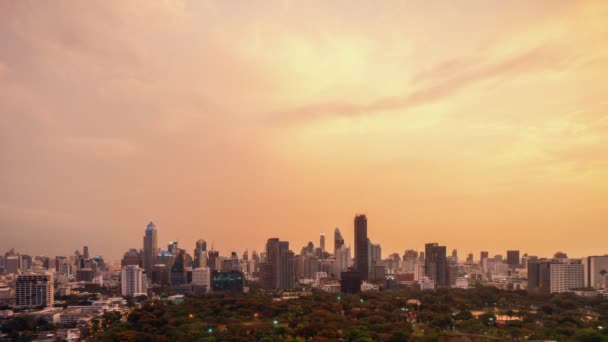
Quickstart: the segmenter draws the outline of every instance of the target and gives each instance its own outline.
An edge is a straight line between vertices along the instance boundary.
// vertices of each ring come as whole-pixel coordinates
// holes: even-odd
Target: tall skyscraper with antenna
[[[156,262],[156,258],[159,252],[157,241],[157,229],[155,224],[151,220],[146,228],[144,237],[143,242],[143,263],[144,269],[149,276],[152,272],[152,268]]]

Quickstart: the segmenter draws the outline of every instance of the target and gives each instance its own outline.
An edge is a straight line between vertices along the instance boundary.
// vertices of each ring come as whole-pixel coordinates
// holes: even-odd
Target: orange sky
[[[370,239],[382,245],[384,255],[436,241],[463,253],[488,249],[492,255],[513,248],[545,256],[561,249],[574,256],[608,252],[608,2],[602,1],[470,1],[450,4],[425,1],[138,1],[6,1],[0,2],[0,252],[11,247],[32,254],[67,254],[87,243],[92,253],[116,259],[129,247],[141,248],[144,227],[151,218],[159,226],[159,243],[174,240],[191,250],[196,239],[205,238],[224,254],[232,250],[261,249],[267,237],[289,239],[296,253],[309,239],[318,244],[318,233],[325,232],[333,244],[333,227],[340,227],[348,243],[352,244],[352,220],[356,211],[368,214]]]

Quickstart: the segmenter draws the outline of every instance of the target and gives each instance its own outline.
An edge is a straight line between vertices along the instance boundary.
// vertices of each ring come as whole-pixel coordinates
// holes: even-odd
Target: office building
[[[145,282],[145,276],[142,269],[137,265],[128,265],[122,267],[121,276],[121,292],[123,296],[134,296],[134,295],[147,292],[147,286]]]
[[[281,241],[277,238],[271,238],[267,240],[266,249],[266,261],[260,265],[260,275],[262,287],[266,289],[278,289],[285,290],[294,288],[295,284],[295,270],[294,266],[295,260],[293,252],[289,250],[289,242],[285,241]]]
[[[183,285],[187,284],[186,263],[186,256],[184,250],[179,250],[173,261],[171,268],[170,275],[170,283],[172,288],[178,288]]]
[[[520,251],[518,250],[511,250],[507,251],[507,263],[510,269],[517,268],[520,264]]]
[[[584,276],[585,282],[584,286],[599,289],[608,289],[608,254],[603,256],[590,256],[584,259]]]
[[[20,273],[20,256],[16,255],[10,255],[5,258],[5,269],[6,273],[9,273],[16,274]]]
[[[425,275],[434,281],[436,287],[445,287],[449,286],[449,277],[446,256],[446,246],[440,246],[436,243],[427,243],[425,246]]]
[[[351,249],[343,244],[335,250],[335,263],[336,275],[340,275],[342,272],[347,271],[350,266],[351,253]]]
[[[558,293],[565,292],[584,287],[584,266],[580,260],[572,259],[554,259],[552,260],[544,259],[538,260],[528,260],[528,290],[549,293]]]
[[[369,252],[368,250],[369,260],[369,268],[371,272],[373,266],[377,266],[381,265],[382,260],[381,253],[381,248],[380,244],[375,244],[368,240],[368,244]]]
[[[279,263],[278,274],[277,276],[278,280],[277,289],[286,290],[293,289],[295,286],[294,258],[294,253],[289,250],[289,242],[285,241],[281,241],[279,244]]]
[[[325,252],[325,234],[323,233],[321,234],[320,235],[320,246],[321,252]]]
[[[369,255],[367,229],[367,219],[365,215],[357,215],[354,219],[354,227],[355,249],[355,268],[360,274],[361,280],[365,280],[368,279],[369,269]]]
[[[153,267],[156,263],[156,257],[160,252],[157,243],[157,229],[154,223],[150,221],[146,228],[144,237],[143,248],[143,267],[147,274],[151,273]]]
[[[208,267],[204,267],[202,268],[197,268],[192,271],[192,285],[196,287],[201,287],[205,289],[205,291],[210,291],[211,287],[211,272],[209,268]]]
[[[24,275],[18,275],[15,284],[15,307],[21,309],[27,308],[48,307],[53,305],[54,301],[54,297],[53,278],[51,274],[28,274]]]
[[[482,264],[483,260],[489,258],[489,252],[487,251],[481,251],[480,254],[480,259],[479,261],[480,265]]]
[[[81,282],[92,282],[95,277],[95,273],[93,269],[89,268],[83,268],[76,271],[76,281]]]
[[[238,271],[221,272],[215,271],[211,271],[211,288],[212,292],[223,292],[238,293],[242,293],[244,288],[244,277],[242,272]]]

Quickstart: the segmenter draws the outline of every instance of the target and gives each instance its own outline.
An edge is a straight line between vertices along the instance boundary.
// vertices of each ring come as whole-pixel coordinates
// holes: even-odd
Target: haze
[[[261,249],[269,236],[289,240],[294,251],[323,232],[331,238],[334,227],[340,227],[348,244],[353,244],[353,218],[356,212],[368,214],[370,240],[382,244],[383,254],[419,247],[434,240],[464,253],[483,249],[495,254],[511,248],[546,256],[562,249],[573,256],[606,253],[608,207],[608,1],[471,1],[455,3],[416,1],[0,1],[0,247],[34,254],[65,255],[86,244],[93,254],[116,260],[127,248],[141,248],[144,229],[150,218],[159,226],[159,246],[173,239],[189,250],[202,237],[224,254],[232,250]]]

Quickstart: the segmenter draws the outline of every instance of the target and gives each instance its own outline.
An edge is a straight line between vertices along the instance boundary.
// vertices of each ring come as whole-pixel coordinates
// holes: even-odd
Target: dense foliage
[[[553,295],[531,294],[524,291],[507,291],[489,287],[479,287],[468,290],[404,291],[400,292],[368,292],[357,295],[340,295],[318,292],[295,299],[281,300],[267,294],[220,295],[188,298],[181,304],[168,304],[158,300],[145,302],[122,320],[112,317],[111,322],[102,322],[105,328],[94,337],[100,341],[333,341],[422,341],[445,340],[465,341],[474,340],[534,340],[541,339],[583,341],[608,341],[608,311],[608,300],[600,298],[583,298],[568,294]],[[419,299],[422,305],[408,303],[408,299]]]

